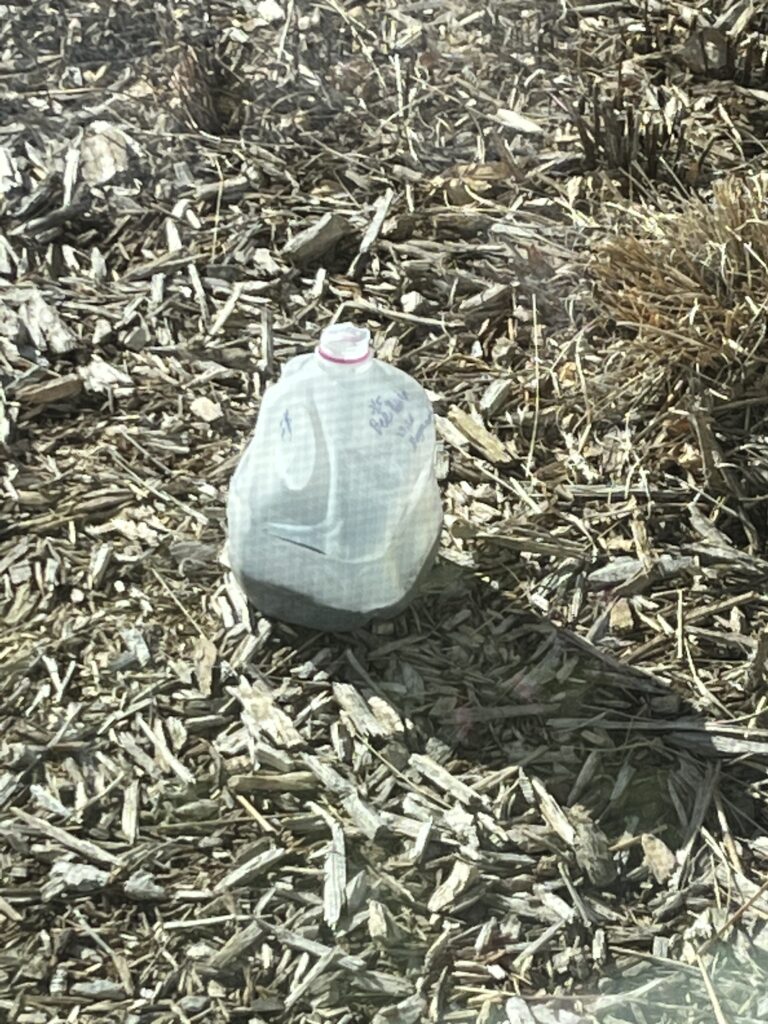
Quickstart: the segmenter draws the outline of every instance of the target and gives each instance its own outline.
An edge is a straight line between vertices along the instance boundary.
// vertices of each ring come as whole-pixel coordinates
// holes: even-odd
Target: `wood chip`
[[[73,373],[37,384],[25,386],[17,392],[16,397],[21,404],[44,405],[67,400],[75,397],[83,391],[83,381],[78,374]]]
[[[89,861],[110,866],[118,864],[120,859],[116,856],[89,840],[83,840],[44,820],[36,817],[14,806],[10,812],[29,829],[50,839],[55,843],[73,851]]]
[[[510,462],[511,457],[505,446],[480,423],[463,410],[456,406],[452,406],[449,412],[450,421],[479,454],[494,464],[505,464]]]
[[[316,983],[334,964],[338,957],[338,952],[334,949],[330,949],[322,955],[285,1000],[285,1010],[289,1010],[297,1003],[303,1000],[308,992],[312,990]]]
[[[479,410],[486,416],[494,416],[504,408],[514,390],[513,382],[506,378],[498,378],[489,384],[483,393],[479,403]]]
[[[59,897],[63,894],[76,895],[98,892],[106,887],[109,880],[109,873],[92,865],[83,864],[67,861],[56,861],[52,867],[48,878],[41,891],[42,897],[46,902]]]
[[[573,839],[572,843],[578,865],[586,872],[589,879],[593,884],[601,887],[611,885],[617,877],[617,869],[604,832],[593,822],[589,813],[578,804],[569,809],[568,816],[573,826]]]
[[[217,657],[217,649],[214,643],[206,637],[200,637],[196,642],[194,660],[195,670],[200,690],[204,696],[210,696],[212,688],[213,672]]]
[[[125,173],[128,169],[132,154],[138,151],[136,144],[124,131],[104,120],[95,120],[91,124],[81,143],[80,158],[83,178],[91,185],[102,185]]]
[[[485,798],[453,775],[427,755],[412,754],[408,763],[424,777],[444,792],[468,806],[476,806],[485,802]]]
[[[262,851],[230,871],[219,880],[214,887],[214,892],[219,893],[242,886],[246,886],[259,876],[266,873],[273,867],[281,862],[285,856],[286,851],[278,846]]]
[[[453,905],[465,893],[478,877],[478,871],[476,867],[462,861],[456,861],[449,875],[434,891],[428,902],[428,909],[433,913],[445,910]]]
[[[368,702],[371,710],[378,722],[383,736],[390,738],[402,737],[405,731],[403,722],[396,710],[391,704],[382,698],[374,695],[370,697]]]
[[[407,999],[378,1011],[372,1019],[371,1024],[415,1024],[426,1019],[427,1005],[422,995],[414,994]]]
[[[77,340],[73,332],[53,306],[47,303],[39,290],[35,289],[22,309],[21,315],[25,326],[36,347],[42,351],[48,350],[54,354],[61,355],[68,353],[77,347]]]
[[[354,795],[354,785],[324,761],[311,754],[303,753],[302,760],[325,789],[337,796]]]
[[[289,750],[303,746],[303,740],[287,714],[276,705],[274,696],[268,685],[260,680],[248,680],[242,676],[237,688],[230,688],[230,692],[237,697],[243,708],[242,716],[244,724],[257,741],[264,733],[273,743]]]
[[[209,971],[216,972],[230,969],[242,961],[265,934],[264,929],[260,922],[255,921],[233,934],[216,953],[208,959],[206,966]]]
[[[394,191],[388,188],[376,201],[374,205],[374,214],[364,234],[360,244],[359,251],[362,254],[368,252],[378,238],[383,224],[387,216],[394,197]]]
[[[357,829],[370,840],[377,841],[387,829],[386,823],[381,814],[363,800],[355,793],[351,793],[343,799],[342,804],[350,819]]]
[[[199,396],[190,403],[190,411],[196,416],[207,423],[214,423],[222,417],[223,411],[220,404],[212,401],[204,396]]]
[[[317,788],[317,783],[314,776],[311,772],[298,771],[285,773],[272,773],[263,771],[252,775],[238,774],[231,776],[228,782],[229,787],[237,793],[278,792],[311,792]]]
[[[344,683],[333,683],[333,689],[334,697],[345,714],[351,727],[360,737],[378,738],[387,734],[372,709],[354,686]]]
[[[672,875],[676,866],[676,859],[672,852],[661,839],[645,832],[641,837],[641,841],[645,862],[655,878],[661,884],[665,883]]]
[[[495,284],[464,300],[459,308],[461,312],[470,324],[478,325],[490,317],[502,315],[509,310],[512,297],[512,290],[509,285]]]
[[[346,218],[336,213],[327,213],[312,225],[295,235],[283,248],[283,255],[299,264],[309,264],[321,258],[341,240],[354,233],[354,228]]]
[[[344,908],[347,868],[344,833],[341,826],[335,817],[317,804],[309,804],[310,808],[322,818],[332,833],[325,857],[324,875],[323,906],[324,920],[330,929],[334,931],[338,924]]]
[[[538,1024],[532,1013],[525,1000],[520,997],[515,996],[507,1000],[505,1004],[505,1011],[508,1024]]]
[[[540,134],[543,130],[540,125],[515,111],[505,108],[499,108],[495,114],[500,123],[505,126],[525,134]]]

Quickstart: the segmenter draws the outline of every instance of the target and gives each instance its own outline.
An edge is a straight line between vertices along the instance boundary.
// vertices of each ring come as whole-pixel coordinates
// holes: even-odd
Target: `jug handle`
[[[275,414],[278,418],[276,426],[277,442],[277,450],[274,454],[277,460],[280,477],[285,487],[292,492],[298,492],[306,489],[315,474],[318,452],[317,433],[311,408],[303,401],[292,401],[275,410]]]

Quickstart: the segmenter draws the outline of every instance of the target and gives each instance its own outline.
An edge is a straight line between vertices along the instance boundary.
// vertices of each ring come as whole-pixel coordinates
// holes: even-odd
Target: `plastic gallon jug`
[[[294,357],[285,366],[279,382],[265,392],[253,436],[231,480],[228,504],[229,562],[239,583],[255,607],[266,616],[326,631],[345,631],[399,613],[413,597],[436,555],[442,523],[442,506],[435,474],[435,429],[431,405],[422,387],[403,371],[372,358],[369,330],[339,323],[323,331],[314,353]]]

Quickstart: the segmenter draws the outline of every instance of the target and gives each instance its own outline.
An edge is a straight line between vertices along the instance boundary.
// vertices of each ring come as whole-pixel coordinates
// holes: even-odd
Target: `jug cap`
[[[337,323],[326,328],[322,331],[317,349],[319,356],[332,363],[344,365],[358,365],[371,358],[370,344],[371,338],[369,330],[351,323]]]

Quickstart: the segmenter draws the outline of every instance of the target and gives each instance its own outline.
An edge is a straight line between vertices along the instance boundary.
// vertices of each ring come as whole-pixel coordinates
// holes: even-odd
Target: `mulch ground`
[[[242,0],[167,3],[32,0],[0,6],[0,852],[0,1016],[12,1022],[440,1024],[755,1024],[768,1018],[767,527],[768,21],[760,4],[629,0],[577,3]],[[418,378],[434,401],[446,518],[440,557],[420,597],[399,619],[343,636],[316,635],[263,619],[247,605],[226,567],[224,508],[228,481],[252,429],[263,389],[335,319],[369,326],[379,355]]]

